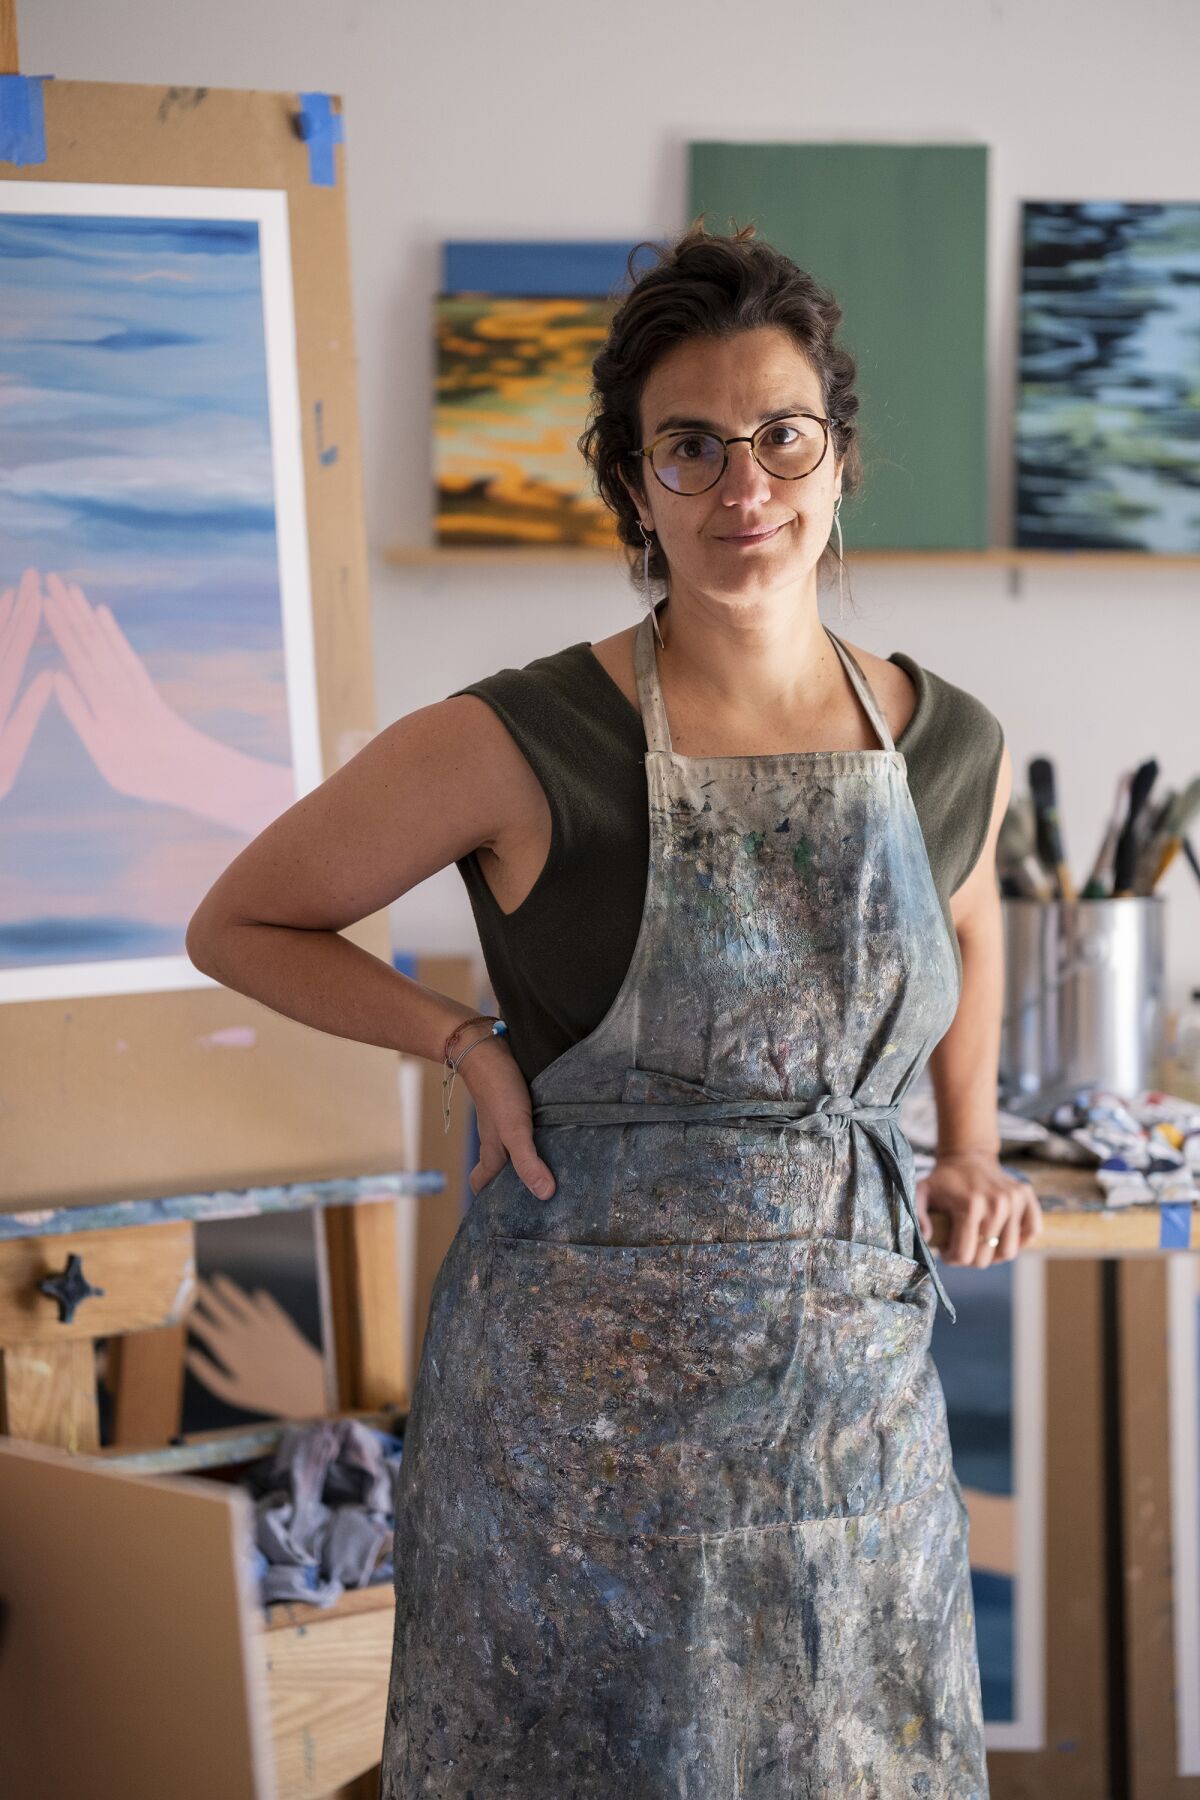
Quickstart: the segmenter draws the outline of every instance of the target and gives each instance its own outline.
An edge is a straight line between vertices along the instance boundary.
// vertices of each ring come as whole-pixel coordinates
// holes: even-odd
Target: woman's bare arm
[[[929,1067],[936,1100],[938,1127],[937,1163],[924,1184],[926,1208],[950,1212],[952,1223],[946,1261],[986,1266],[994,1260],[1010,1260],[1041,1228],[1041,1209],[1031,1186],[1008,1175],[1000,1165],[997,1120],[997,1082],[1003,996],[1002,917],[996,871],[996,842],[1012,791],[1012,762],[1007,746],[1003,750],[987,839],[973,870],[951,899],[951,913],[962,957],[962,988],[954,1021],[930,1056]],[[993,1234],[1001,1239],[996,1247],[985,1242]]]
[[[194,965],[213,979],[315,1029],[440,1062],[448,1031],[475,1010],[408,977],[339,933],[475,849],[484,849],[494,862],[500,888],[536,834],[548,802],[535,775],[486,701],[464,694],[422,708],[385,728],[342,768],[291,806],[239,853],[209,890],[189,922],[185,948]],[[470,1057],[460,1078],[478,1103],[481,1144],[478,1188],[509,1159],[532,1188],[552,1174],[533,1149],[528,1088],[508,1047],[495,1037]],[[483,1028],[476,1028],[459,1041],[462,1048]]]

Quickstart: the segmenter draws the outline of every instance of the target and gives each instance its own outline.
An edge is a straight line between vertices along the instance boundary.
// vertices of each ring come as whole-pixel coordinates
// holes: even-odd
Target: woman
[[[636,627],[496,675],[397,722],[242,853],[200,908],[188,947],[209,973],[313,1025],[411,1053],[450,1060],[477,1105],[481,1146],[472,1205],[439,1271],[405,1441],[396,1531],[397,1617],[381,1787],[385,1799],[602,1796],[980,1798],[987,1790],[963,1500],[950,1458],[943,1395],[927,1346],[942,1286],[924,1240],[929,1208],[951,1215],[950,1263],[1011,1259],[1040,1226],[1036,1198],[998,1166],[995,1110],[1000,961],[994,842],[1012,781],[999,727],[984,706],[910,661],[853,651],[820,624],[816,582],[842,493],[859,475],[852,359],[834,342],[841,311],[810,277],[748,232],[716,238],[695,227],[632,285],[595,364],[595,412],[582,444],[621,532],[668,594]],[[508,1037],[335,935],[453,860],[467,879]],[[940,1154],[919,1205],[897,1103],[929,1059],[938,1105]],[[897,739],[921,749],[925,810],[919,814]]]

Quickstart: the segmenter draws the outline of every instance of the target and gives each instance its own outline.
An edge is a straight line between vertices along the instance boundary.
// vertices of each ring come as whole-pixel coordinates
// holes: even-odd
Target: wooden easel
[[[159,1109],[170,1102],[172,1055],[157,1057],[166,1086],[128,1084],[121,1097],[158,1095],[129,1115],[117,1115],[117,1089],[102,1085],[94,1017],[84,1004],[75,1010],[79,1066],[90,1077],[66,1097],[74,1129],[48,1138],[45,1166],[9,1179],[0,1207],[0,1431],[30,1446],[56,1446],[94,1469],[159,1455],[155,1475],[226,1469],[267,1447],[237,1432],[179,1443],[185,1336],[195,1289],[195,1224],[235,1204],[240,1211],[299,1205],[319,1211],[340,1414],[403,1420],[432,1278],[461,1216],[467,1107],[460,1107],[451,1136],[427,1132],[430,1168],[414,1172],[376,1156],[375,1144],[393,1141],[394,1072],[376,1050],[309,1036],[299,1057],[286,1023],[266,1014],[255,1020],[268,1084],[232,1123],[225,1167],[248,1169],[242,1194],[173,1191],[160,1171]],[[260,186],[290,188],[291,217],[307,221],[293,242],[297,288],[305,421],[319,398],[337,403],[340,461],[320,456],[320,487],[310,486],[309,538],[323,687],[320,725],[325,769],[338,761],[340,738],[370,727],[370,669],[366,649],[365,547],[354,514],[360,514],[348,280],[340,267],[332,273],[309,226],[316,215],[337,225],[344,198],[288,173],[309,154],[290,130],[288,96],[211,94],[204,109],[219,143],[240,130],[257,154]],[[391,1629],[392,1592],[386,1587],[348,1593],[336,1609],[271,1608],[269,1662],[282,1697],[272,1716],[280,1795],[375,1800]],[[146,162],[123,128],[167,142],[164,183],[193,180],[180,145],[195,125],[176,119],[166,134],[155,121],[158,91],[108,89],[104,174],[75,169],[71,132],[57,131],[62,159],[52,179],[139,182]],[[150,995],[131,1005],[140,1046],[180,1045],[237,996],[193,993],[185,1019],[160,1035],[169,1008]],[[276,1138],[294,1128],[302,1149],[290,1166],[339,1167],[346,1147],[345,1181],[287,1179],[274,1190],[275,1144],[246,1144],[246,1114],[280,1112]],[[56,1066],[45,1018],[23,1008],[13,1077]],[[344,1122],[338,1142],[314,1143],[303,1135],[309,1096],[336,1092]],[[474,1001],[473,965],[464,959],[431,959],[419,975],[443,991]],[[101,1450],[95,1352],[99,1337],[108,1341],[115,1441]],[[105,1119],[145,1120],[143,1164],[128,1181],[123,1142],[104,1135]],[[418,1195],[412,1280],[399,1254],[396,1197]],[[19,74],[15,0],[0,0],[0,74]],[[91,103],[101,91],[56,81],[46,112]],[[170,1126],[222,1118],[222,1096],[211,1087]],[[386,956],[386,920],[381,916],[347,933]],[[52,1152],[71,1142],[85,1147],[83,1161],[62,1184]],[[438,1070],[423,1068],[423,1118],[437,1120]],[[237,161],[217,158],[212,179],[237,184]],[[340,1770],[336,1780],[315,1787],[314,1764]],[[346,1669],[361,1677],[356,1693],[346,1694]]]

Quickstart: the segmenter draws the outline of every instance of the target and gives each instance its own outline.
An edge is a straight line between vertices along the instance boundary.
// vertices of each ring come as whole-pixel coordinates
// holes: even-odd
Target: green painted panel
[[[754,220],[763,237],[832,291],[844,311],[840,337],[857,361],[860,433],[865,469],[861,494],[844,504],[841,516],[848,557],[854,549],[978,549],[987,545],[986,402],[986,300],[987,146],[981,145],[802,144],[701,142],[690,145],[689,218],[704,212],[708,230],[725,232]]]

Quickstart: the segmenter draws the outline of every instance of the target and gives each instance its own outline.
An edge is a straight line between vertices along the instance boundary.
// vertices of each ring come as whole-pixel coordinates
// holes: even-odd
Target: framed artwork
[[[443,290],[436,302],[437,365],[435,423],[436,542],[448,546],[608,546],[616,543],[611,517],[597,495],[576,443],[587,422],[592,363],[606,336],[626,275],[631,243],[455,242],[445,245]]]
[[[240,848],[321,778],[286,196],[280,192],[9,181],[0,186],[0,413],[5,478],[0,487],[0,627],[6,648],[0,686],[0,1001],[197,987],[206,980],[183,953],[186,925],[200,898]]]
[[[1045,1633],[1044,1262],[1030,1255],[984,1270],[942,1264],[940,1272],[959,1316],[952,1326],[940,1308],[934,1323],[932,1351],[944,1389],[955,1466],[969,1511],[971,1570],[988,1750],[1037,1750],[1044,1737]]]
[[[988,543],[987,506],[986,266],[988,205],[988,147],[980,143],[699,142],[689,145],[688,217],[704,213],[710,231],[756,223],[759,237],[787,255],[834,295],[844,315],[838,334],[856,360],[860,434],[866,477],[862,493],[848,497],[841,517],[847,550],[978,549]]]
[[[1016,443],[1015,541],[1019,547],[1174,553],[1200,552],[1200,439],[1196,427],[1196,396],[1200,388],[1200,203],[1026,202],[1023,207]]]
[[[7,1078],[0,1130],[0,1206],[28,1210],[368,1173],[404,1166],[393,1058],[374,1047],[313,1030],[200,973],[185,954],[186,924],[206,890],[254,835],[355,753],[376,729],[346,216],[345,149],[333,100],[303,136],[304,95],[55,80],[44,83],[45,142],[27,165],[0,164],[0,945],[0,1062]],[[391,936],[386,909],[345,929],[354,944],[386,958]]]

